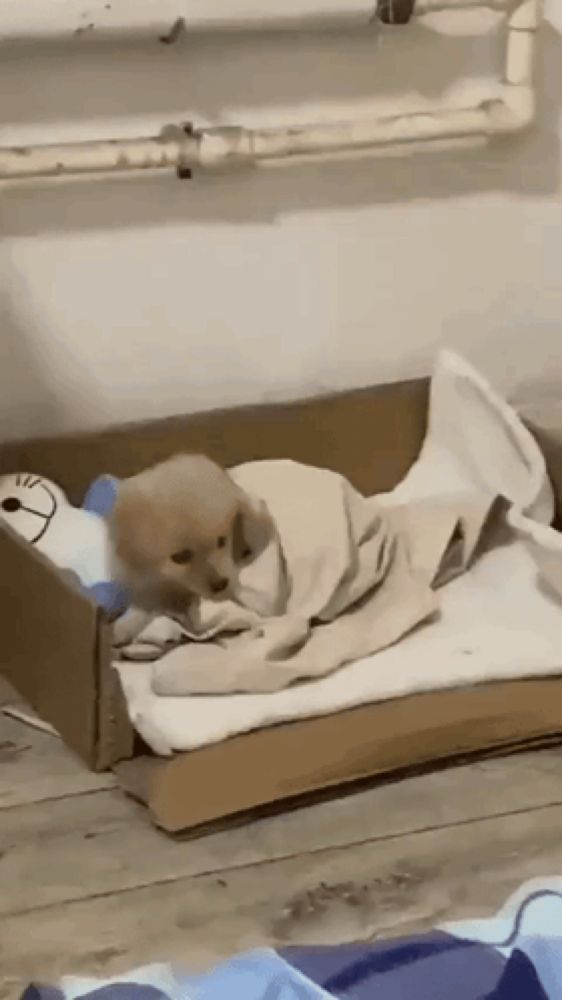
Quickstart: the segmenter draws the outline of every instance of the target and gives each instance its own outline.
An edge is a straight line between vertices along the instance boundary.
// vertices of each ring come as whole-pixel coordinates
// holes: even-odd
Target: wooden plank
[[[562,752],[547,751],[467,766],[399,782],[211,835],[188,843],[170,839],[151,827],[146,811],[116,791],[70,798],[4,812],[0,826],[0,915],[90,896],[94,893],[109,893],[184,877],[224,871],[299,854],[394,837],[425,829],[457,825],[492,814],[507,814],[562,801]]]
[[[52,981],[64,973],[112,974],[151,960],[174,959],[199,968],[236,951],[259,945],[330,942],[402,933],[446,920],[492,913],[521,882],[530,878],[562,871],[562,806],[557,805],[507,817],[500,817],[353,846],[305,853],[296,857],[217,874],[180,880],[44,908],[3,918],[0,951],[0,964],[4,977],[2,997],[14,996],[17,987],[33,978]]]
[[[61,740],[5,716],[0,711],[0,816],[3,810],[26,803],[35,803],[110,787],[115,783],[112,774],[92,774],[82,762],[65,748]],[[4,828],[4,817],[0,823],[0,835]]]

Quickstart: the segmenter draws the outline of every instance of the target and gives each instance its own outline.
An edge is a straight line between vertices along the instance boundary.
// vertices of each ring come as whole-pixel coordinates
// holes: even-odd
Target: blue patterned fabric
[[[21,1000],[328,1000],[451,1000],[562,1000],[562,879],[551,879],[522,887],[494,917],[452,924],[428,933],[390,940],[321,947],[292,947],[277,951],[259,950],[230,959],[203,975],[192,975],[180,965],[153,965],[137,969],[116,979],[102,980],[66,977],[56,986],[29,985]]]

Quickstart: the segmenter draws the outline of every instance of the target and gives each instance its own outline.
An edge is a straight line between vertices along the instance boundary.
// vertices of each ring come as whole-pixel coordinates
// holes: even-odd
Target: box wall
[[[0,628],[2,635],[2,653],[0,668],[22,697],[30,703],[40,716],[55,727],[68,745],[91,767],[96,764],[98,685],[96,655],[98,613],[96,607],[69,585],[57,569],[25,542],[4,526],[0,531],[0,561],[3,576],[0,605]]]

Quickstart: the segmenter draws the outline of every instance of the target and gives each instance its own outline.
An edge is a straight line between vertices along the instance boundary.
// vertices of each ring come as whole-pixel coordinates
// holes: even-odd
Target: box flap
[[[55,566],[7,527],[0,526],[0,558],[3,580],[0,608],[0,629],[2,636],[2,653],[0,669],[24,699],[30,703],[41,718],[52,724],[70,747],[91,766],[96,765],[97,729],[97,629],[98,615],[96,607],[67,582]]]

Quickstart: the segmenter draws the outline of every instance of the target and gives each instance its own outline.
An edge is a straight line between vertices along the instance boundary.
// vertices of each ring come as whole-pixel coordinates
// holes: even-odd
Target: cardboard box
[[[386,776],[473,754],[487,754],[551,742],[562,734],[562,678],[505,682],[403,698],[314,719],[267,728],[167,760],[151,757],[128,721],[117,676],[111,665],[110,630],[102,612],[69,584],[54,566],[9,530],[0,530],[0,560],[4,571],[0,620],[3,638],[2,669],[10,681],[43,718],[54,725],[68,745],[93,769],[114,768],[125,788],[148,804],[154,822],[168,831],[192,829],[289,802],[378,776]],[[402,477],[418,453],[425,431],[429,383],[419,380],[286,404],[240,408],[75,436],[11,443],[0,449],[1,471],[33,471],[61,484],[73,502],[80,504],[88,484],[102,471],[125,477],[180,450],[203,451],[227,466],[259,458],[285,457],[338,470],[366,495],[389,489]]]

